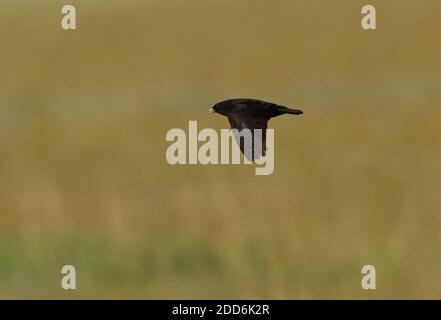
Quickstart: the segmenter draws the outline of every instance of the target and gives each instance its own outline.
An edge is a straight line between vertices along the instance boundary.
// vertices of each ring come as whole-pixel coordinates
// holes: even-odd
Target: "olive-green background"
[[[440,0],[385,0],[381,1],[335,0],[252,0],[60,1],[1,0],[0,9],[0,298],[441,298],[441,18]],[[189,120],[197,120],[200,127],[227,128],[227,119],[206,112],[216,101],[234,97],[254,97],[304,109],[303,117],[280,117],[269,122],[275,130],[275,172],[270,176],[255,176],[252,165],[171,166],[165,162],[166,132],[173,127],[187,128]],[[367,3],[377,6],[377,31],[361,30],[361,7]],[[77,8],[77,31],[61,30],[61,6],[72,3]],[[63,291],[60,286],[62,265],[73,264],[77,271],[77,291]],[[377,290],[367,292],[360,287],[362,265],[373,264],[377,272]]]

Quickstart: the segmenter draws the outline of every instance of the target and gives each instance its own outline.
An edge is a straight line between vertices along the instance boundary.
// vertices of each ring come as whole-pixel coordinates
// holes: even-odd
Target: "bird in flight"
[[[299,115],[304,113],[301,110],[288,108],[283,106],[261,100],[241,98],[242,99],[231,99],[219,102],[209,109],[209,113],[218,113],[228,118],[230,124],[234,134],[235,139],[244,155],[250,160],[257,159],[266,154],[266,132],[268,120],[274,117],[284,114],[290,114]],[[255,133],[256,128],[262,131],[261,140],[254,144]],[[238,135],[236,131],[243,132],[241,131],[248,128],[249,135]],[[245,150],[245,139],[249,142],[248,146],[252,145],[252,150]]]

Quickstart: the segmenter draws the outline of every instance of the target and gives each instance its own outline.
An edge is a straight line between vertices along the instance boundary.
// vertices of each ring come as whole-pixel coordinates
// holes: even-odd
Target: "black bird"
[[[227,117],[232,129],[236,129],[241,132],[244,129],[250,129],[251,133],[252,142],[254,142],[254,129],[261,129],[262,131],[261,151],[254,150],[254,143],[250,143],[253,147],[253,152],[251,155],[244,151],[244,140],[235,135],[236,140],[239,145],[242,152],[250,160],[258,159],[261,155],[265,155],[266,151],[266,132],[268,120],[274,117],[284,114],[291,114],[298,115],[303,114],[303,111],[296,109],[292,109],[279,105],[261,100],[241,98],[242,99],[231,99],[220,102],[215,105],[208,111],[212,113],[218,113]]]

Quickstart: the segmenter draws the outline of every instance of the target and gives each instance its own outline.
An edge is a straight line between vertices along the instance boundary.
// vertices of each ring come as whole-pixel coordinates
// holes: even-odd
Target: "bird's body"
[[[218,113],[227,117],[232,129],[236,129],[240,131],[247,129],[251,130],[253,151],[251,158],[254,160],[260,157],[255,155],[254,148],[254,130],[258,129],[262,130],[261,154],[265,156],[266,144],[266,132],[268,120],[274,117],[284,114],[293,114],[298,115],[303,113],[301,110],[288,108],[283,106],[261,100],[241,98],[242,99],[231,99],[220,102],[215,105],[208,111]],[[236,139],[242,152],[246,155],[244,151],[244,141]]]

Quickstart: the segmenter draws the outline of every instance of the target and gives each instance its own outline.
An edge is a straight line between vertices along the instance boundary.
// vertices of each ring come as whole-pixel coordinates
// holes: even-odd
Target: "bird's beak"
[[[210,114],[211,113],[215,113],[215,110],[212,108],[208,110]]]

